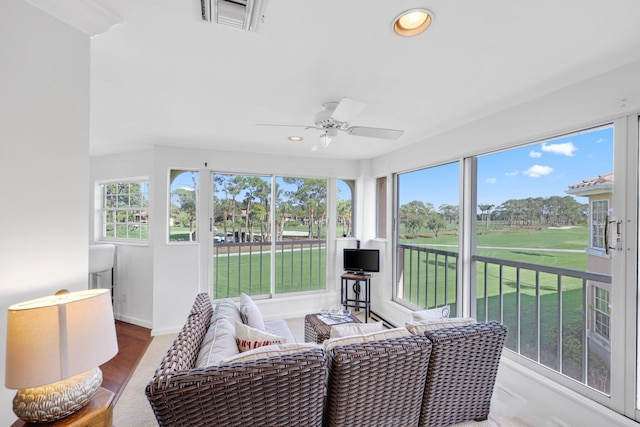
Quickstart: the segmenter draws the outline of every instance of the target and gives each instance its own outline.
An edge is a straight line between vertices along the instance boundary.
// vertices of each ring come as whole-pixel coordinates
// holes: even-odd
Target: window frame
[[[606,199],[593,199],[590,203],[590,211],[589,220],[590,224],[589,235],[589,249],[593,251],[606,252],[606,225],[609,209],[609,200],[605,198]],[[595,204],[605,204],[605,210],[595,208]],[[595,241],[597,238],[599,243],[601,243],[601,246],[597,245]],[[596,237],[596,227],[599,232]]]
[[[147,244],[149,240],[149,229],[150,225],[149,216],[150,198],[149,181],[148,177],[134,177],[130,178],[125,178],[105,180],[96,183],[96,187],[100,197],[99,206],[99,230],[97,237],[97,241],[103,241],[133,244]],[[138,206],[107,206],[107,190],[109,186],[114,185],[118,188],[126,184],[129,189],[127,193],[128,203],[130,205],[131,188],[131,184],[140,184],[140,188],[147,190],[137,192],[143,202]],[[139,211],[138,221],[127,221],[120,223],[116,221],[107,223],[106,219],[108,212],[112,212],[117,215],[118,210],[127,212],[127,217],[133,212]],[[146,227],[146,237],[117,237],[117,228],[119,224],[124,224],[127,236],[130,230],[130,224],[135,226],[141,236]],[[114,236],[107,236],[107,224],[112,224],[116,228],[114,231]],[[146,207],[146,220],[142,220],[142,211],[143,213]],[[111,196],[116,199],[122,193],[118,192]]]

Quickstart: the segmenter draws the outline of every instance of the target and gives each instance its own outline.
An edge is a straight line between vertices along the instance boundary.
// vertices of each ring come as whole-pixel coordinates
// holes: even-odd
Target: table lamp
[[[28,422],[49,422],[59,420],[79,410],[90,402],[102,383],[102,373],[98,367],[116,355],[118,348],[110,292],[104,288],[73,292],[62,290],[53,295],[9,306],[7,320],[6,370],[5,387],[18,390],[13,400],[13,411],[20,418]]]

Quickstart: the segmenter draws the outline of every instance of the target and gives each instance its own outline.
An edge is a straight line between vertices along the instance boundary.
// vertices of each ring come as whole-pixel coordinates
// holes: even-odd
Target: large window
[[[466,158],[461,163],[462,171],[450,164],[395,175],[396,205],[394,221],[396,229],[395,300],[410,307],[429,307],[456,303],[458,311],[482,321],[499,320],[508,327],[504,355],[606,406],[628,413],[624,378],[635,376],[636,360],[629,360],[629,348],[635,348],[635,329],[631,328],[636,311],[637,283],[628,278],[637,276],[637,130],[624,118],[613,123],[509,149]],[[456,282],[465,299],[452,299],[445,276],[459,270]],[[459,210],[456,201],[461,199],[465,202]],[[625,135],[630,129],[635,129],[632,136]],[[446,174],[450,166],[456,173]]]
[[[609,293],[605,288],[612,288],[611,259],[601,256],[605,243],[605,224],[609,209],[608,199],[613,193],[613,157],[614,133],[611,125],[538,142],[534,144],[477,157],[477,196],[474,257],[476,272],[476,315],[479,320],[500,320],[508,326],[508,333],[505,347],[524,357],[605,394],[610,394],[612,349],[608,342],[610,328]],[[590,247],[598,249],[595,253],[589,252]]]
[[[213,174],[213,261],[212,272],[214,298],[237,297],[243,292],[249,295],[267,295],[271,293],[271,259],[272,223],[271,219],[272,177],[251,175]]]
[[[149,194],[148,179],[136,179],[108,182],[100,184],[102,195],[102,216],[101,239],[131,241],[148,239],[148,227],[149,217],[148,213],[149,203]]]
[[[170,212],[169,221],[169,242],[193,242],[197,241],[196,231],[197,227],[198,195],[198,172],[193,170],[170,170],[170,183],[169,208]]]
[[[326,205],[327,179],[221,174],[213,174],[213,262],[212,269],[214,298],[237,297],[243,292],[254,296],[318,290],[326,288],[326,230],[327,218]]]
[[[353,237],[353,209],[354,203],[353,201],[355,181],[338,179],[337,182],[337,193],[336,216],[336,237]]]
[[[275,221],[277,229],[276,238],[275,283],[275,293],[283,293],[326,289],[326,266],[327,180],[323,179],[292,177],[276,177],[276,193],[275,202],[276,216]]]
[[[446,305],[450,305],[452,314],[456,312],[457,297],[459,218],[459,184],[460,166],[458,162],[396,175],[396,195],[397,199],[396,218],[396,283],[395,300],[410,307],[424,307],[428,308]]]

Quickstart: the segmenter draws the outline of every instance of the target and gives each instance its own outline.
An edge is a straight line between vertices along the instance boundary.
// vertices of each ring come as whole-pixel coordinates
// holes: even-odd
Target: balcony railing
[[[611,275],[601,274],[480,256],[472,256],[476,272],[475,278],[476,298],[476,317],[479,321],[498,320],[507,325],[508,331],[505,347],[514,352],[604,393],[608,393],[610,380],[608,339],[595,333],[593,305],[590,301],[590,286],[596,284],[607,286],[611,284]],[[428,308],[450,304],[451,312],[455,314],[458,253],[424,247],[400,244],[398,248],[397,300],[407,306]]]
[[[326,240],[322,239],[297,240],[292,239],[277,242],[272,246],[272,242],[215,243],[213,247],[213,282],[214,298],[236,297],[243,293],[254,296],[271,294],[271,255],[275,254],[275,281],[274,290],[275,294],[318,290],[326,288]]]
[[[411,307],[430,308],[450,304],[452,313],[455,312],[457,297],[457,270],[458,253],[413,245],[399,244],[397,252],[398,256],[397,290],[396,294],[398,299],[407,303]]]

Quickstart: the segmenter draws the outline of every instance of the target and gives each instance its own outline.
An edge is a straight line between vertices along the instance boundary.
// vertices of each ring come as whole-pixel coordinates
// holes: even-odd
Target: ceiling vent
[[[264,19],[264,13],[269,0],[194,0],[196,18],[199,22],[214,23],[227,26],[246,31],[257,32]]]

